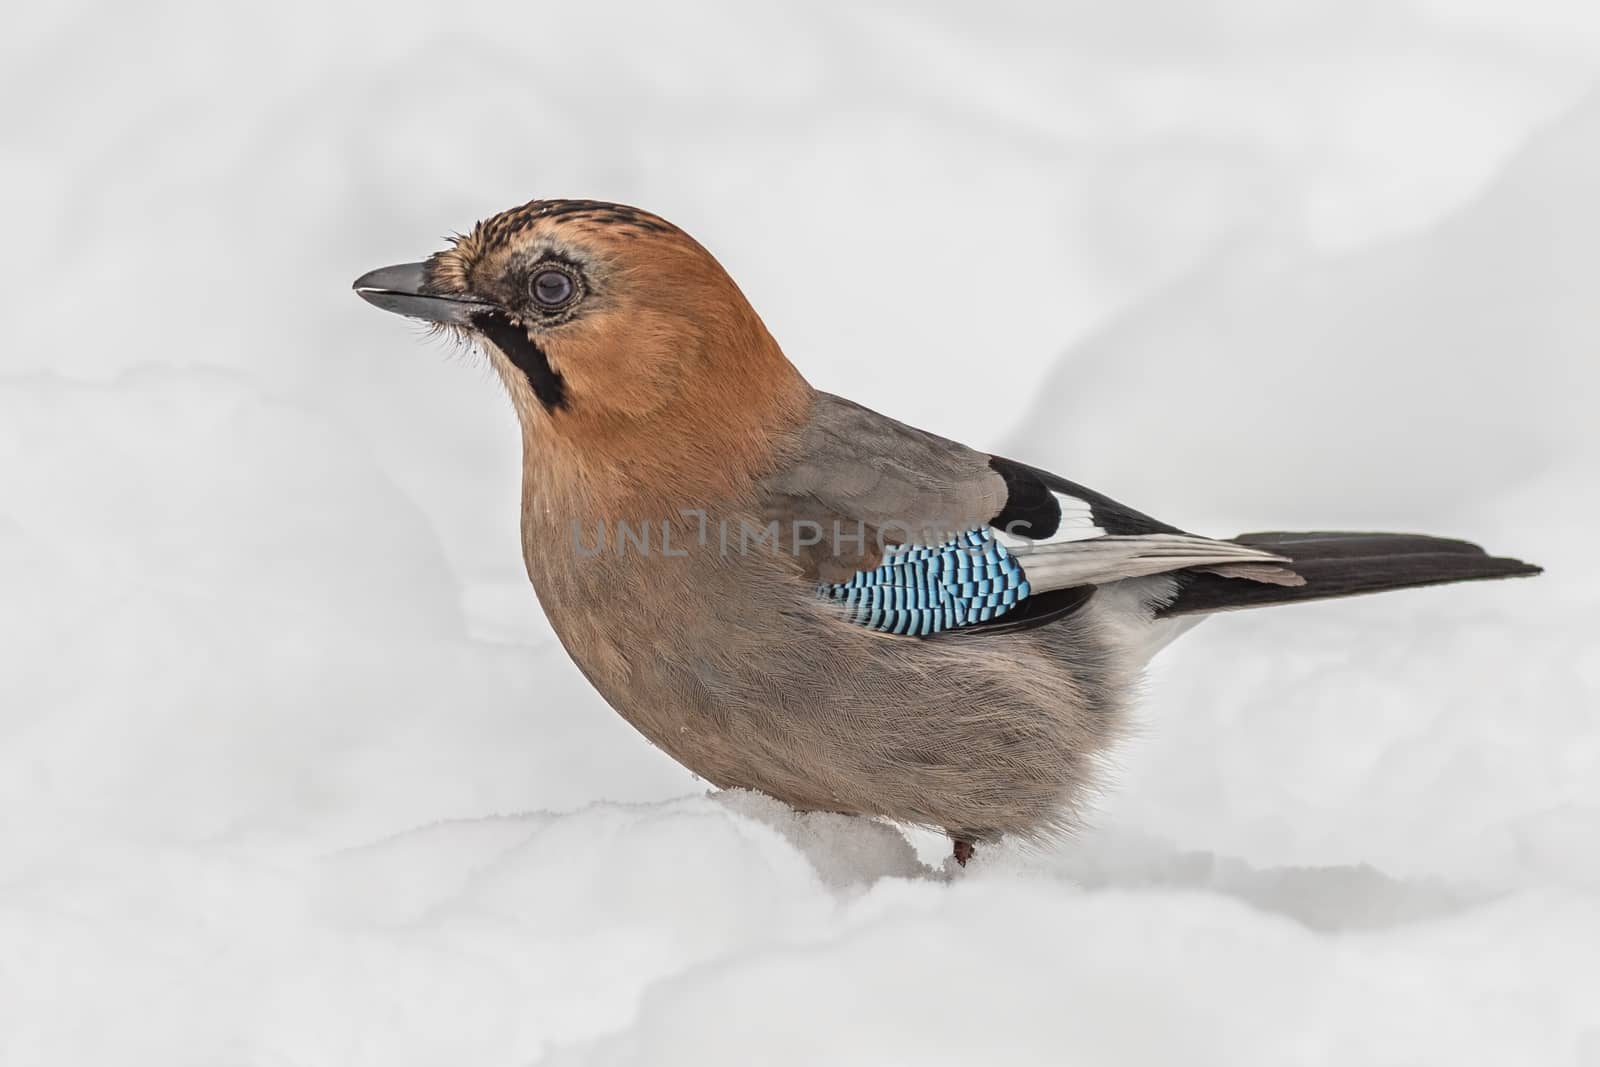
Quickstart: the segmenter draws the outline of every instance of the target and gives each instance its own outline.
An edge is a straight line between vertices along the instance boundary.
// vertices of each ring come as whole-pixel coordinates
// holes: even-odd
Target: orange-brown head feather
[[[709,252],[677,227],[638,209],[593,201],[545,200],[532,202],[483,221],[428,263],[428,286],[434,292],[483,300],[501,309],[491,328],[476,330],[509,391],[523,428],[529,474],[547,494],[580,495],[588,505],[713,501],[758,476],[771,459],[775,442],[805,419],[812,392],[783,354],[733,280]],[[570,276],[572,296],[556,308],[540,303],[533,286],[550,269]]]

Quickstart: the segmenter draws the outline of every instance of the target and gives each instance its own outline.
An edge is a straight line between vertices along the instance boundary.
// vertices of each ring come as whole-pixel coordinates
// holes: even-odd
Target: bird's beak
[[[380,268],[363,275],[353,283],[353,288],[360,297],[381,309],[425,321],[456,326],[472,326],[473,315],[495,308],[491,303],[468,297],[424,293],[426,264],[421,262]]]

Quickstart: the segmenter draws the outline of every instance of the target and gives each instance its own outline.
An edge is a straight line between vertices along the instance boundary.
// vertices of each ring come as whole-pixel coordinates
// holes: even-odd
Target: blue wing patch
[[[844,603],[852,621],[886,633],[922,636],[1000,618],[1029,596],[1030,588],[1020,563],[988,528],[967,532],[936,546],[912,546],[889,549],[879,567],[857,573],[844,583],[824,583],[818,588],[822,597]]]

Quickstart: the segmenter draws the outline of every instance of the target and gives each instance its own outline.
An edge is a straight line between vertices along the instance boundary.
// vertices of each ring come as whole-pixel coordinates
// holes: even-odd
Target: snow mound
[[[1538,133],[1476,201],[1420,232],[1335,256],[1254,244],[1221,255],[1068,352],[1045,382],[1014,446],[1073,466],[1076,476],[1138,503],[1162,504],[1182,524],[1251,521],[1261,528],[1352,527],[1439,522],[1513,537],[1511,549],[1534,554],[1600,506],[1591,472],[1600,455],[1600,430],[1592,414],[1600,399],[1600,323],[1585,285],[1600,238],[1600,213],[1591,191],[1600,183],[1600,94]],[[1534,510],[1524,490],[1545,479],[1570,479],[1539,487],[1548,511]],[[1129,440],[1152,442],[1150,449],[1125,447]]]

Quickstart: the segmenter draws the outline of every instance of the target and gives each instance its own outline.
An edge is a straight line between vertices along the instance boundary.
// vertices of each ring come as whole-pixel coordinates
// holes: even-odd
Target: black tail
[[[1158,615],[1168,617],[1338,597],[1403,588],[1476,580],[1537,575],[1542,568],[1513,559],[1489,556],[1481,547],[1464,541],[1410,534],[1327,532],[1293,533],[1271,532],[1240,535],[1234,541],[1275,551],[1291,559],[1293,570],[1306,580],[1304,585],[1288,586],[1199,572],[1182,572],[1177,597]]]

